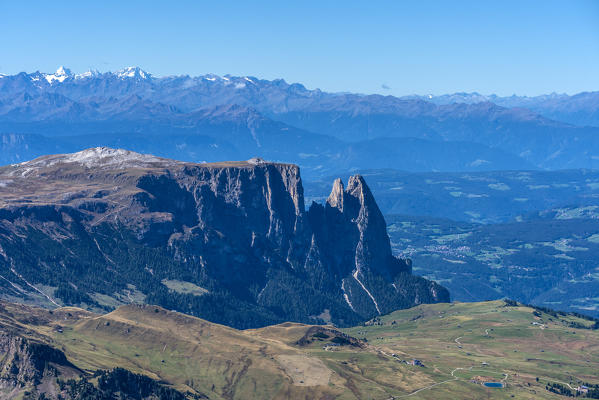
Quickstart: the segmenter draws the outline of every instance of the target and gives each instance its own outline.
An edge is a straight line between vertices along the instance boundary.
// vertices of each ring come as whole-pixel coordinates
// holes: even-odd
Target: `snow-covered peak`
[[[151,77],[151,75],[145,71],[138,67],[128,67],[116,72],[116,76],[122,79],[131,78],[143,79],[143,80],[152,78]]]
[[[60,66],[54,74],[45,74],[44,76],[48,83],[52,84],[54,81],[61,82],[61,83],[68,78],[73,76],[72,72],[67,68]]]
[[[55,73],[55,75],[60,76],[67,76],[72,74],[71,70],[62,66],[60,66]]]
[[[206,81],[210,81],[213,82],[229,80],[215,74],[207,74],[200,77],[200,78]]]
[[[82,79],[98,77],[100,74],[101,73],[97,70],[93,69],[89,69],[89,70],[83,73],[75,75],[75,79]]]

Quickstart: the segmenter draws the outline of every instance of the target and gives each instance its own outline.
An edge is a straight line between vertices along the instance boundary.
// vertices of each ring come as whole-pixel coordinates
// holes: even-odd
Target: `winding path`
[[[476,371],[490,372],[497,373],[501,373],[504,377],[499,381],[505,385],[508,378],[510,375],[504,372],[500,372],[489,369],[474,369],[474,365],[469,367],[458,367],[453,369],[450,374],[452,378],[439,382],[433,384],[416,390],[410,393],[404,395],[393,397],[393,399],[397,399],[409,397],[414,395],[422,391],[431,389],[437,386],[450,382],[458,381],[462,379],[455,375],[456,372],[461,370]],[[460,340],[463,337],[461,336],[454,339],[454,342],[460,346],[462,346]],[[387,356],[391,356],[383,351],[379,349],[376,350]],[[489,336],[489,329],[485,329],[485,335]],[[569,385],[570,384],[562,383],[574,390],[576,390]]]
[[[430,389],[435,387],[439,385],[454,381],[460,380],[460,377],[455,376],[455,372],[461,370],[478,371],[493,372],[498,373],[495,371],[484,369],[485,370],[472,369],[475,367],[471,366],[472,367],[458,367],[451,371],[452,379],[445,380],[419,389],[415,391],[408,394],[397,397],[392,398],[396,399],[409,397],[418,393],[422,391]],[[504,377],[501,381],[505,386],[505,382],[509,376],[509,374],[503,373]],[[572,389],[574,388],[569,387]]]
[[[439,382],[434,384],[417,390],[411,393],[397,397],[394,397],[394,399],[396,399],[408,397],[416,394],[422,391],[433,388],[433,387],[449,382],[458,380],[460,378],[455,377],[453,378],[445,381]]]

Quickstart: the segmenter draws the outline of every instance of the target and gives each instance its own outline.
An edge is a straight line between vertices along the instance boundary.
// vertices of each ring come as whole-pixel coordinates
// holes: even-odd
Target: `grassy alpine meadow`
[[[299,398],[346,399],[510,399],[553,399],[562,397],[545,389],[547,384],[560,384],[575,390],[580,384],[599,384],[599,333],[596,321],[569,314],[528,307],[515,302],[499,300],[485,302],[424,305],[374,318],[360,326],[345,329],[289,323],[249,330],[238,330],[151,305],[127,305],[103,316],[72,307],[56,309],[52,312],[42,309],[5,303],[0,321],[2,330],[47,343],[64,352],[68,360],[85,373],[122,367],[134,373],[145,375],[189,395],[213,399],[270,399]],[[490,381],[502,387],[485,387]]]
[[[597,383],[599,379],[599,335],[597,330],[571,328],[572,322],[580,322],[586,327],[592,326],[590,321],[574,321],[575,317],[567,315],[557,318],[549,314],[524,306],[507,306],[503,300],[477,303],[458,303],[421,306],[397,312],[372,320],[367,326],[348,329],[347,334],[366,338],[371,347],[387,357],[397,358],[398,362],[419,360],[423,366],[411,367],[428,376],[439,384],[414,394],[410,397],[426,399],[433,398],[553,398],[557,396],[544,389],[547,382],[557,382],[576,388],[583,382]],[[505,388],[487,388],[481,384],[485,382],[502,382]]]

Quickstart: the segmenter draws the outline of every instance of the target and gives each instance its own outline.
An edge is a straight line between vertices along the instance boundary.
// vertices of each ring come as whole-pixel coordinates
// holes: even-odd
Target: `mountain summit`
[[[448,301],[450,296],[443,287],[411,274],[411,262],[392,256],[384,219],[364,179],[360,176],[351,176],[346,190],[338,180],[326,205],[313,203],[306,212],[299,168],[295,165],[256,160],[205,164],[186,163],[117,149],[95,148],[76,153],[42,157],[32,161],[0,168],[0,181],[4,190],[0,191],[0,262],[12,271],[3,284],[6,296],[45,302],[49,305],[65,304],[86,305],[96,310],[134,301],[153,303],[238,327],[249,327],[290,320],[310,322],[329,321],[341,324],[363,321],[373,316],[422,303]]]
[[[151,78],[151,75],[143,70],[139,67],[128,67],[123,69],[116,72],[115,75],[120,78],[123,79],[127,78],[131,78],[139,80],[146,80]]]
[[[54,74],[45,74],[45,78],[48,83],[52,84],[56,82],[63,83],[66,79],[74,77],[73,73],[68,69],[62,66],[60,66]]]

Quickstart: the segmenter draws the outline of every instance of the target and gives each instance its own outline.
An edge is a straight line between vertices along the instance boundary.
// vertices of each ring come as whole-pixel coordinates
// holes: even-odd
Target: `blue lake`
[[[499,382],[486,382],[482,384],[487,387],[498,388],[503,388],[503,383]]]

